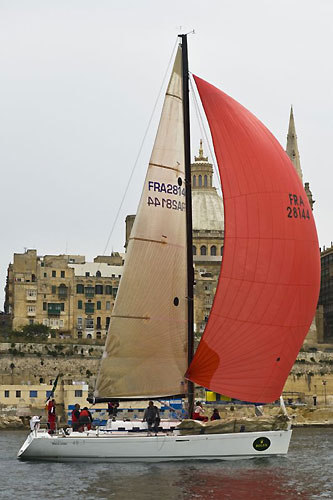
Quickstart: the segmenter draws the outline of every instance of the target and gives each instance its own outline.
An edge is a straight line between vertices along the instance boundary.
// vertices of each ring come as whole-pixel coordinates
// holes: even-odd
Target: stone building
[[[333,343],[333,244],[328,248],[324,248],[321,254],[321,287],[320,291],[319,304],[323,309],[323,343]]]
[[[28,324],[41,323],[51,328],[54,336],[69,336],[75,338],[95,338],[100,339],[106,335],[109,322],[122,271],[123,257],[118,253],[114,253],[110,256],[100,256],[95,258],[93,262],[86,262],[84,256],[74,255],[52,255],[38,256],[36,250],[28,250],[22,254],[14,254],[13,264],[9,264],[5,293],[5,312],[10,316],[13,330],[17,330]]]
[[[193,256],[195,277],[194,298],[194,327],[196,335],[200,336],[204,330],[212,304],[216,289],[220,271],[223,251],[224,231],[224,221],[223,202],[216,189],[213,185],[213,166],[204,155],[202,145],[202,141],[200,141],[199,155],[195,157],[195,161],[191,164],[192,182],[192,203],[193,225]]]

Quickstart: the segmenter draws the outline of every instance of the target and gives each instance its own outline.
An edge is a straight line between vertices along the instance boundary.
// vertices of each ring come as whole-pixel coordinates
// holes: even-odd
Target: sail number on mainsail
[[[168,198],[160,198],[156,196],[156,193],[164,193],[182,197],[185,196],[185,188],[180,185],[172,184],[168,184],[162,183],[155,181],[148,181],[148,191],[151,191],[155,193],[155,197],[148,196],[147,202],[148,206],[160,206],[164,208],[183,211],[185,210],[186,206],[185,202],[174,199]]]

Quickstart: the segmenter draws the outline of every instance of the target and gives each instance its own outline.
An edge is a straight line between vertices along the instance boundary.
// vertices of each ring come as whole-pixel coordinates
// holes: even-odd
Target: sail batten
[[[186,375],[189,380],[226,396],[253,402],[270,402],[279,398],[285,381],[294,362],[314,316],[320,285],[320,270],[319,245],[311,208],[301,182],[291,162],[275,138],[257,118],[231,98],[210,84],[195,76],[195,80],[210,127],[221,179],[225,216],[225,238],[221,272],[210,316],[202,339]]]
[[[186,233],[185,229],[186,221],[183,114],[182,93],[181,51],[179,47],[166,94],[161,117],[137,213],[128,243],[124,269],[110,322],[109,330],[94,395],[99,398],[147,398],[185,394],[184,374],[187,367],[187,332]]]

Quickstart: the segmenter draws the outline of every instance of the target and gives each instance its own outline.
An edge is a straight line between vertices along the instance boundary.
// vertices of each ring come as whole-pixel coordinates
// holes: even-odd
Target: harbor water
[[[27,433],[20,431],[0,431],[0,471],[1,483],[0,500],[73,499],[80,497],[85,500],[104,499],[148,500],[152,499],[167,500],[171,499],[244,500],[259,500],[333,499],[333,428],[304,428],[294,430],[288,457],[260,459],[226,462],[206,462],[200,461],[190,462],[106,464],[100,463],[61,463],[21,462],[16,459],[16,454],[25,439]]]

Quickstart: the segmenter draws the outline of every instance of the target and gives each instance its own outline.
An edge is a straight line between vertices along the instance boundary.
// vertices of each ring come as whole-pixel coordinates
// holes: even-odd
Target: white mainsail
[[[181,55],[179,47],[167,90],[161,117],[136,217],[129,241],[124,270],[111,318],[110,325],[95,392],[95,397],[150,397],[185,393],[184,374],[187,368],[187,287],[185,189],[184,145]]]

